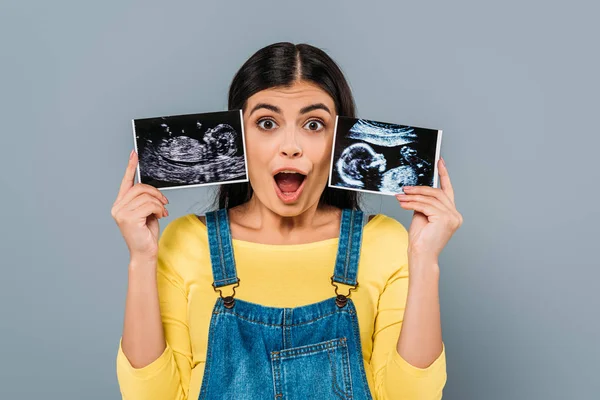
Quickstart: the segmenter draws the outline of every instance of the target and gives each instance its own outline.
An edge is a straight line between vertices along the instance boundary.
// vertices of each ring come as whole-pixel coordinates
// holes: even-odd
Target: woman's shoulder
[[[189,240],[196,241],[206,236],[206,227],[200,217],[204,217],[190,213],[175,218],[168,222],[161,233],[160,240],[164,242],[184,244]]]
[[[406,252],[409,242],[408,232],[402,223],[390,216],[383,214],[375,214],[372,218],[365,226],[363,233],[363,241],[362,246],[364,251],[363,255],[366,262],[370,264],[369,268],[371,272],[379,270],[382,276],[388,277],[393,274],[407,262],[406,257]]]
[[[364,228],[378,237],[383,237],[390,238],[394,240],[401,239],[408,239],[408,232],[404,225],[396,219],[385,214],[380,213],[369,215],[369,219]]]
[[[170,220],[162,231],[159,239],[158,258],[159,269],[168,274],[179,277],[184,281],[193,278],[197,273],[198,265],[202,265],[209,260],[208,251],[208,242],[205,228],[196,214],[186,214]]]

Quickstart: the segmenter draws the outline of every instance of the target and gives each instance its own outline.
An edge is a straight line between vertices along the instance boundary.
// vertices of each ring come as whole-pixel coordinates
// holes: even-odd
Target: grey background
[[[598,250],[598,99],[600,60],[598,49],[598,6],[588,2],[507,1],[399,2],[240,2],[60,1],[2,1],[0,8],[1,205],[2,209],[1,252],[0,399],[119,399],[114,363],[122,324],[127,278],[128,252],[110,212],[132,145],[131,118],[226,109],[227,88],[236,70],[256,49],[277,41],[309,42],[326,50],[341,65],[353,88],[360,116],[445,130],[442,148],[455,188],[457,205],[466,220],[441,255],[441,302],[449,372],[444,399],[591,399],[599,394]],[[208,198],[206,189],[168,190],[170,217],[160,225],[186,213],[203,211]],[[393,197],[368,196],[369,209],[395,217],[408,227],[412,213],[402,210]]]

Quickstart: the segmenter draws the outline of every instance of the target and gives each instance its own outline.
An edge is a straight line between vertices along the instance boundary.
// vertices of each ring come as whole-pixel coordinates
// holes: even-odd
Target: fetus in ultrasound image
[[[139,158],[139,177],[141,182],[160,188],[173,188],[185,186],[199,186],[220,183],[247,182],[247,164],[245,156],[242,115],[240,110],[138,119],[133,119],[134,139]]]
[[[435,167],[441,143],[442,131],[376,121],[338,116],[337,120],[330,174],[329,186],[334,187],[392,195],[403,192],[401,187],[421,185],[437,187],[437,171]]]

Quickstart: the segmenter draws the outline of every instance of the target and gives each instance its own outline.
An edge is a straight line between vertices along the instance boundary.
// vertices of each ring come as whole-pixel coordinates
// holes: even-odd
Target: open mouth
[[[297,172],[279,172],[274,177],[274,183],[278,196],[285,202],[295,201],[300,195],[303,189],[307,176]]]

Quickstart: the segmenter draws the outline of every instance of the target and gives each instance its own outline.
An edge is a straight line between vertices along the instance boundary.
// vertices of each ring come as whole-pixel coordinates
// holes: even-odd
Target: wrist
[[[418,271],[429,274],[439,274],[439,263],[437,257],[433,257],[426,255],[418,255],[409,253],[408,257],[408,261],[409,267],[411,274]]]
[[[412,259],[421,263],[428,264],[437,264],[439,259],[438,254],[430,251],[424,251],[414,248],[409,245],[407,249],[408,260]]]
[[[156,290],[157,274],[156,261],[145,259],[132,259],[130,262],[128,272],[128,291],[131,293],[148,293],[148,291]]]
[[[152,270],[156,269],[157,262],[156,258],[137,257],[133,256],[134,257],[130,257],[129,266],[129,271],[137,271],[144,270],[142,271]]]

